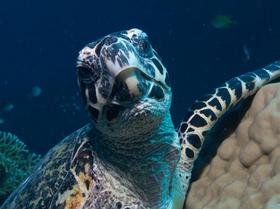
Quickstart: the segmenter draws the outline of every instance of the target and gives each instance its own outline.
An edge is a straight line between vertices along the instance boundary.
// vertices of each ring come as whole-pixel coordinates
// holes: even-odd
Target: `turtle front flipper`
[[[280,77],[280,61],[277,61],[257,71],[247,73],[237,77],[233,78],[226,82],[222,86],[217,88],[211,93],[203,96],[196,100],[192,107],[188,111],[178,130],[181,147],[181,157],[177,169],[174,197],[174,202],[177,206],[174,208],[183,208],[185,196],[188,189],[189,183],[194,162],[197,158],[206,136],[208,132],[216,123],[221,116],[230,109],[239,103],[239,102],[256,93],[256,91],[264,85],[279,77]]]
[[[58,208],[69,209],[74,209],[83,208],[86,201],[89,196],[90,191],[93,186],[95,182],[95,176],[93,166],[94,168],[95,155],[94,155],[92,142],[89,138],[85,137],[80,139],[78,143],[75,146],[73,154],[71,160],[70,164],[70,168],[63,182],[55,194],[50,205],[47,209],[54,209]]]

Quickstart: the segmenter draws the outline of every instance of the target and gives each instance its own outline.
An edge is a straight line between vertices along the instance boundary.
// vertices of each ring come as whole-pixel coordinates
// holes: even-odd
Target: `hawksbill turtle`
[[[276,62],[256,71],[233,78],[217,88],[211,93],[203,96],[196,100],[188,110],[186,116],[177,131],[174,127],[169,110],[172,94],[167,71],[160,57],[150,44],[146,33],[138,29],[132,29],[108,35],[85,46],[79,53],[77,64],[78,79],[81,93],[91,118],[91,122],[67,137],[49,151],[34,171],[3,204],[1,209],[167,209],[182,209],[189,184],[193,164],[198,155],[207,133],[224,113],[249,96],[254,94],[260,87],[278,77],[280,73],[280,62]]]

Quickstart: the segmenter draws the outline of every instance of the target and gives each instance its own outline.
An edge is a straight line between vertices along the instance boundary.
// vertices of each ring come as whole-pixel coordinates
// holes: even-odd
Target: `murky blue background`
[[[87,43],[109,33],[133,27],[137,27],[147,32],[154,48],[158,51],[169,71],[174,93],[172,111],[176,125],[182,119],[187,108],[200,95],[206,93],[226,80],[250,70],[254,70],[280,58],[280,24],[279,1],[251,0],[182,0],[164,1],[160,0],[118,1],[100,1],[90,0],[78,1],[68,0],[54,1],[23,0],[19,1],[0,1],[0,104],[12,104],[13,108],[9,112],[4,108],[0,109],[0,117],[4,122],[0,126],[0,130],[12,132],[25,142],[31,150],[43,154],[60,140],[89,121],[79,97],[76,79],[75,64],[78,51]],[[213,18],[218,15],[230,16],[236,23],[226,28],[218,28],[213,25]],[[35,85],[41,88],[43,92],[38,96],[32,95],[32,89]]]

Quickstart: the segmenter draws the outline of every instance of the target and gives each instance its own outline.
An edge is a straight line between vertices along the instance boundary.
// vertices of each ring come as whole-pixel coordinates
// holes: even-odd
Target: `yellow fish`
[[[232,16],[222,15],[218,15],[214,17],[211,21],[211,23],[214,28],[220,29],[224,29],[229,28],[234,25],[238,23],[233,19],[233,17]]]

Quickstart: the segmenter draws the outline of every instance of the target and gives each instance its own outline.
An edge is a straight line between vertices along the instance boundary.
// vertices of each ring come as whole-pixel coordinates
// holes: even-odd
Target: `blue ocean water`
[[[76,1],[71,0],[65,1],[45,1],[24,0],[20,1],[0,1],[0,58],[1,62],[0,73],[0,130],[9,131],[17,135],[32,151],[43,154],[59,141],[72,132],[87,123],[89,119],[79,96],[75,67],[76,59],[79,50],[86,44],[112,32],[137,27],[148,33],[151,42],[162,58],[170,74],[173,90],[173,98],[172,113],[175,124],[179,123],[187,109],[195,99],[231,77],[253,70],[280,58],[280,31],[279,22],[280,14],[278,10],[280,3],[275,0],[268,1],[262,0],[234,0],[230,1],[182,0],[167,1],[155,0],[131,1],[96,1],[92,0]]]

